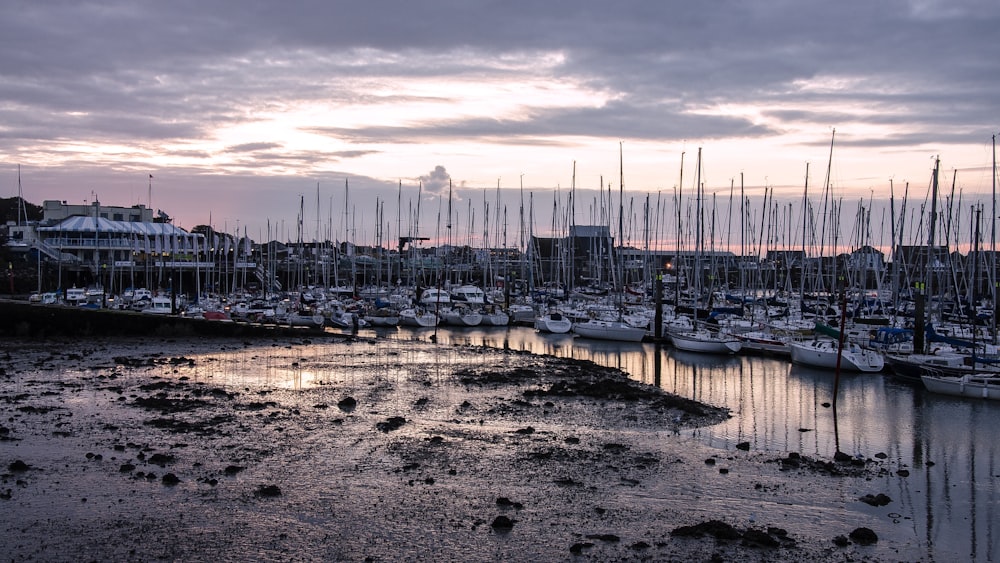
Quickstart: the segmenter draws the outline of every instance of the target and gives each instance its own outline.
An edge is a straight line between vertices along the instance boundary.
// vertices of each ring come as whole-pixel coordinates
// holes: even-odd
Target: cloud
[[[246,143],[227,147],[224,152],[231,153],[249,153],[271,149],[276,149],[281,148],[282,145],[278,143],[264,142],[258,142],[254,143]]]
[[[434,169],[427,174],[420,176],[419,179],[425,192],[431,194],[441,195],[446,193],[451,181],[451,177],[443,165],[437,165]]]

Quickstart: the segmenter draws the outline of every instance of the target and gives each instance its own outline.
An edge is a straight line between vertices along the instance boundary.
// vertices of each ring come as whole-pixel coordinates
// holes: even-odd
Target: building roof
[[[44,232],[76,232],[110,234],[132,234],[146,236],[172,236],[176,235],[191,236],[187,231],[168,223],[118,221],[87,216],[71,216],[52,226],[40,227],[36,230]]]

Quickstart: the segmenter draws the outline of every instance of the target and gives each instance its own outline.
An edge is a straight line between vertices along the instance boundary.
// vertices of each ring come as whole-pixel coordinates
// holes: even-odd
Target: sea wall
[[[243,323],[211,321],[166,315],[156,315],[136,312],[49,305],[37,305],[15,300],[0,300],[0,337],[44,338],[55,336],[147,335],[166,336],[218,336],[271,337],[289,335],[324,334],[320,331],[296,328],[258,325]]]

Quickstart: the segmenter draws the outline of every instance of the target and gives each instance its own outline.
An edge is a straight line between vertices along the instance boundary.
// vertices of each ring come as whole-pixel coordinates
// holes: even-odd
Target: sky
[[[0,172],[6,198],[20,193],[33,204],[48,199],[161,208],[183,229],[205,224],[260,240],[330,239],[390,243],[399,233],[480,245],[485,238],[512,247],[527,234],[552,234],[572,224],[603,223],[601,206],[623,208],[633,244],[654,226],[652,239],[676,238],[676,198],[680,196],[683,240],[705,232],[713,244],[731,243],[752,214],[732,216],[729,210],[763,205],[766,193],[778,211],[753,215],[757,232],[780,231],[773,244],[801,244],[802,209],[811,210],[810,231],[820,228],[825,201],[840,201],[841,244],[863,239],[848,232],[865,208],[878,246],[891,234],[887,201],[908,198],[906,238],[919,238],[935,158],[940,158],[942,185],[959,217],[968,217],[974,201],[985,201],[984,232],[991,230],[993,135],[1000,131],[1000,4],[994,0],[678,1],[562,2],[459,0],[278,1],[6,0],[0,6]],[[692,210],[701,180],[701,213]],[[655,219],[646,221],[647,197]],[[702,215],[704,231],[691,227]]]

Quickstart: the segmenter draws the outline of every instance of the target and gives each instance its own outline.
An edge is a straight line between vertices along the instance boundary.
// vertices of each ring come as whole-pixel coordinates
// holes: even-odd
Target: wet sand
[[[0,552],[9,560],[542,561],[586,560],[717,561],[892,561],[920,559],[866,483],[897,471],[878,459],[811,459],[789,452],[722,451],[705,447],[689,436],[693,428],[714,424],[731,415],[723,410],[675,397],[591,363],[481,348],[365,339],[346,341],[320,337],[259,340],[140,338],[5,341],[0,348]]]

